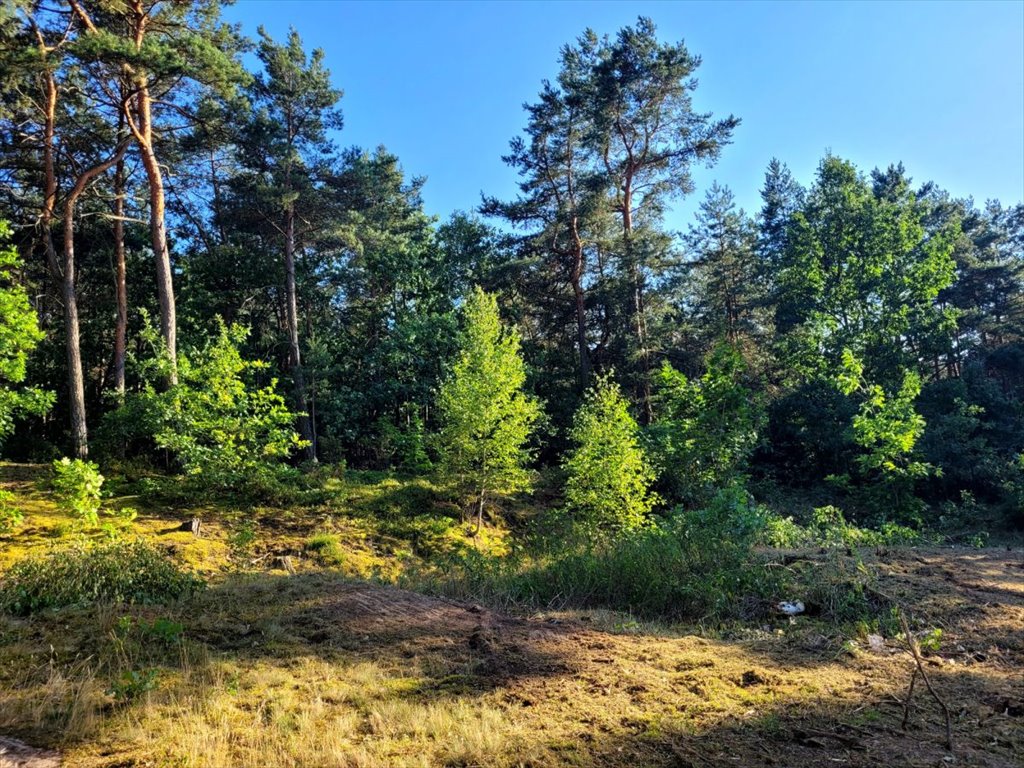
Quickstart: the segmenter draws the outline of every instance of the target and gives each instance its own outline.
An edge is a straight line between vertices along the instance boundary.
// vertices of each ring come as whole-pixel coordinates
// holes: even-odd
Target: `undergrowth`
[[[176,599],[201,589],[203,583],[198,577],[181,569],[160,549],[140,538],[92,542],[78,538],[58,544],[42,554],[31,554],[16,563],[1,576],[0,583],[0,610],[23,616],[45,609],[100,602],[123,603],[158,603]]]

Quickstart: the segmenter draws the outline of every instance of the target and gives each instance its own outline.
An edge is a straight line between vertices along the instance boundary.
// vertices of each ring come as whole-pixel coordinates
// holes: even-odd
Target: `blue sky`
[[[499,159],[524,123],[523,102],[535,100],[542,79],[556,75],[559,48],[588,27],[609,35],[644,14],[654,19],[663,40],[682,41],[703,59],[694,101],[696,109],[739,116],[743,121],[716,167],[696,172],[697,193],[676,205],[668,223],[673,229],[685,229],[700,198],[714,179],[731,187],[743,207],[756,211],[765,167],[774,155],[788,164],[800,181],[807,183],[827,149],[866,170],[901,160],[917,183],[932,179],[955,195],[1015,202],[1024,200],[1024,2],[784,2],[652,3],[578,2],[333,2],[326,0],[240,0],[225,13],[253,37],[260,23],[279,39],[294,25],[309,48],[323,47],[335,84],[344,90],[345,128],[337,138],[340,145],[385,146],[399,157],[407,174],[428,177],[423,196],[428,212],[445,217],[453,210],[475,208],[483,191],[506,198],[514,195],[516,175]]]

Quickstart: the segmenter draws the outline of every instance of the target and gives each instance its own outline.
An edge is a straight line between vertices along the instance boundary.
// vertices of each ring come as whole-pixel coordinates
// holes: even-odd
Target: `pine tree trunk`
[[[123,158],[117,162],[115,173],[114,225],[115,271],[116,321],[112,367],[114,388],[119,398],[123,398],[126,386],[125,380],[127,325],[128,314],[126,280],[126,261],[124,235],[125,189],[124,162]]]
[[[88,446],[83,371],[80,347],[80,333],[77,300],[74,247],[74,197],[70,197],[65,206],[63,228],[63,240],[64,256],[62,290],[64,310],[69,396],[72,451],[75,458],[84,459],[88,457]]]
[[[63,212],[63,244],[64,254],[62,292],[64,308],[69,393],[71,437],[73,453],[76,458],[85,459],[88,455],[88,443],[84,385],[84,375],[81,357],[74,246],[74,224],[75,210],[78,198],[93,180],[120,160],[126,145],[122,142],[114,156],[109,159],[90,168],[80,175],[65,201]]]
[[[144,81],[137,84],[138,142],[142,161],[148,180],[150,209],[150,230],[152,246],[156,263],[157,287],[161,332],[171,364],[170,384],[177,384],[176,349],[176,309],[171,266],[166,235],[165,212],[165,192],[161,169],[153,147],[152,118],[152,106],[148,87]]]
[[[53,146],[55,131],[57,92],[56,83],[51,73],[46,73],[46,98],[44,108],[44,132],[43,155],[44,177],[44,196],[40,219],[40,224],[48,265],[55,280],[60,280],[60,271],[51,228],[56,207],[57,187]]]
[[[293,379],[298,426],[301,438],[309,443],[305,451],[305,459],[316,462],[316,450],[310,420],[307,396],[299,342],[296,281],[295,276],[295,215],[293,207],[289,206],[286,213],[285,259],[287,328],[289,341],[289,361]]]
[[[582,240],[579,235],[578,224],[575,216],[572,221],[573,245],[573,265],[571,281],[575,302],[575,310],[577,330],[577,341],[579,353],[579,381],[581,393],[588,386],[591,372],[591,362],[586,333],[586,311],[584,291],[582,286],[584,266],[584,250]]]
[[[650,355],[647,343],[647,335],[644,300],[644,289],[642,271],[634,253],[631,200],[632,192],[631,180],[627,180],[624,188],[622,213],[625,256],[630,269],[633,283],[633,308],[635,329],[641,366],[640,397],[642,407],[643,423],[650,424],[653,420],[650,381]]]

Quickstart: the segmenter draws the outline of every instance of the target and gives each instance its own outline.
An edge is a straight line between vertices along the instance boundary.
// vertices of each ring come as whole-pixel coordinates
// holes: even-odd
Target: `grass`
[[[445,519],[439,551],[488,554],[488,543],[466,538],[457,510],[448,509],[442,490],[428,484],[404,495],[401,478],[349,476],[332,489],[330,502],[304,509],[161,508],[130,500],[141,512],[134,529],[184,566],[204,572],[209,588],[178,599],[138,605],[99,603],[41,611],[26,618],[0,614],[0,734],[62,750],[66,764],[88,768],[123,766],[589,766],[764,765],[770,756],[794,768],[820,765],[831,758],[887,765],[899,754],[910,764],[943,764],[941,725],[923,696],[912,711],[913,732],[902,734],[892,696],[903,697],[912,664],[885,623],[843,625],[820,618],[761,615],[758,620],[669,625],[636,611],[570,607],[550,600],[523,615],[436,598],[380,584],[431,566],[424,545],[399,536],[400,526],[421,515]],[[860,550],[853,556],[838,548],[827,553],[763,551],[763,560],[794,572],[796,583],[821,590],[806,601],[843,598],[851,584],[880,589],[910,607],[921,634],[943,629],[929,672],[940,693],[958,706],[955,727],[962,762],[1010,766],[1024,747],[1018,720],[1005,713],[1019,701],[1019,670],[1024,662],[1024,603],[1019,554],[988,550]],[[16,559],[51,546],[55,531],[69,522],[32,483],[31,468],[0,468],[0,484],[15,494],[26,515],[21,527],[1,539],[0,557]],[[256,536],[233,561],[229,540],[249,520]],[[202,539],[170,528],[195,514],[204,519]],[[881,630],[891,652],[870,652],[865,635]],[[490,542],[507,547],[508,531],[489,525]],[[290,572],[277,558],[293,557]]]

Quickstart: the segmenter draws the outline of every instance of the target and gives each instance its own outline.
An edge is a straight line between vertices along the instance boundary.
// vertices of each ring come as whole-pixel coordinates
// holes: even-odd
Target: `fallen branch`
[[[906,730],[909,717],[911,699],[914,692],[916,680],[918,675],[922,678],[929,692],[942,709],[945,718],[946,736],[946,747],[950,753],[954,753],[954,746],[951,715],[947,706],[934,689],[926,672],[917,641],[911,631],[903,611],[899,610],[899,615],[901,626],[906,638],[907,645],[915,661],[915,668],[912,674],[906,699],[903,703],[904,709],[904,715],[901,727]]]

